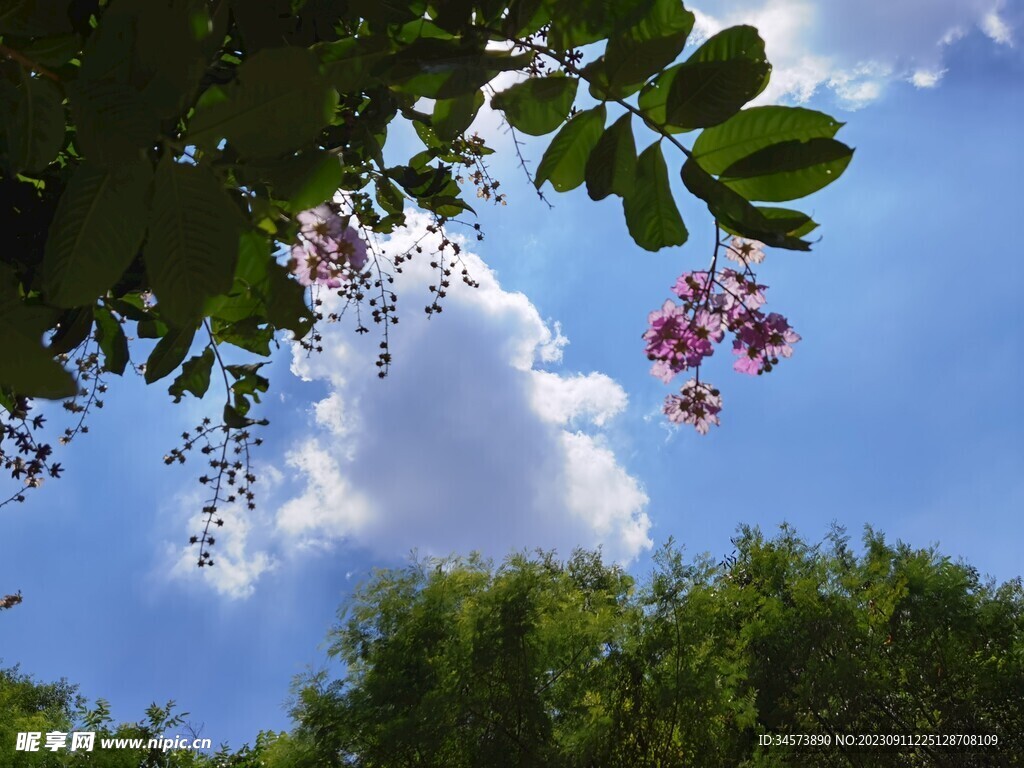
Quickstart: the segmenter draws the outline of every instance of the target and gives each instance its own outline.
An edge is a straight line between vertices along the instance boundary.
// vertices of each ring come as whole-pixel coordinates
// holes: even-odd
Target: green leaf
[[[74,172],[60,200],[46,243],[42,271],[44,293],[49,303],[60,308],[91,304],[114,284],[137,255],[146,230],[147,204],[152,168],[147,161],[141,160],[129,165],[110,168],[98,166],[86,160]]]
[[[550,15],[551,23],[546,35],[548,47],[558,50],[567,51],[609,37],[617,30],[630,28],[639,22],[650,10],[654,0],[552,0],[547,3]]]
[[[293,278],[285,267],[273,262],[267,266],[266,317],[276,328],[291,330],[296,339],[301,339],[312,327],[312,315],[306,303],[304,288]]]
[[[576,188],[584,182],[588,159],[602,135],[606,118],[606,107],[602,104],[597,107],[577,114],[565,124],[553,140],[545,152],[537,170],[535,184],[539,189],[543,182],[549,180],[556,191],[563,192]]]
[[[204,0],[165,0],[159,3],[148,0],[134,0],[136,11],[136,55],[139,65],[135,78],[147,101],[161,118],[177,118],[194,99],[195,92],[208,65],[203,50],[203,40],[210,32],[212,25]],[[124,4],[123,0],[113,7]]]
[[[215,356],[212,346],[208,346],[201,355],[192,357],[182,366],[182,370],[168,389],[169,394],[173,396],[175,404],[180,402],[187,390],[199,399],[204,396],[210,385],[212,368]]]
[[[38,38],[33,40],[21,38],[10,37],[5,41],[7,45],[20,53],[27,59],[37,64],[50,68],[57,68],[65,64],[78,54],[82,46],[82,41],[78,34],[65,34]]]
[[[64,143],[65,133],[65,115],[62,103],[64,98],[59,88],[51,81],[37,77],[29,77],[22,73],[21,82],[16,91],[18,98],[15,108],[8,116],[7,124],[8,161],[15,171],[37,172],[43,170],[54,159]]]
[[[624,198],[632,194],[636,174],[637,158],[634,135],[632,131],[631,114],[627,112],[603,133],[587,163],[586,170],[586,180],[588,193],[593,200],[600,200],[612,193]]]
[[[186,141],[211,150],[224,138],[244,156],[266,157],[284,154],[314,141],[324,127],[330,123],[338,102],[338,94],[321,75],[315,54],[298,46],[262,49],[238,68],[237,81],[225,87],[213,86],[204,93],[189,127]]]
[[[463,134],[471,125],[484,101],[484,96],[482,90],[475,90],[468,94],[451,99],[440,99],[435,102],[433,113],[432,126],[437,136],[442,140],[451,141]]]
[[[680,0],[655,0],[647,15],[640,23],[622,34],[613,35],[609,40],[604,56],[603,70],[608,83],[617,94],[624,95],[638,88],[641,83],[673,62],[683,49],[687,38],[694,25],[694,15],[685,9]]]
[[[139,338],[145,338],[156,339],[163,338],[168,332],[169,326],[160,319],[155,317],[148,316],[137,321],[137,334]]]
[[[705,201],[709,210],[718,222],[730,231],[745,237],[762,241],[767,245],[795,250],[810,250],[810,244],[788,233],[793,222],[784,218],[770,219],[742,196],[711,176],[694,159],[688,159],[682,169],[681,174],[684,184],[691,193]]]
[[[654,125],[667,127],[672,132],[714,125],[725,121],[767,86],[771,68],[766,59],[763,41],[753,27],[738,26],[726,29],[710,38],[685,62],[666,70],[642,89],[638,101],[639,108]]]
[[[773,207],[755,206],[755,210],[759,212],[768,222],[770,227],[773,231],[778,230],[782,234],[795,238],[801,238],[818,228],[819,224],[806,214],[795,210]],[[719,220],[719,224],[724,231],[731,235],[744,236],[739,232],[734,230]]]
[[[337,155],[319,150],[307,150],[297,157],[291,157],[266,170],[271,183],[274,197],[288,202],[290,210],[295,211],[307,210],[332,199],[342,185],[343,171],[340,161]]]
[[[95,311],[96,329],[96,337],[104,357],[104,370],[108,371],[117,375],[122,375],[129,361],[129,354],[128,343],[120,322],[106,307],[97,307]]]
[[[572,107],[578,87],[578,79],[558,74],[543,77],[531,78],[495,95],[491,103],[493,107],[502,111],[511,125],[527,134],[540,136],[551,132],[565,121]]]
[[[12,389],[20,395],[50,399],[60,399],[75,395],[77,391],[75,380],[53,357],[53,353],[42,345],[42,335],[55,319],[55,313],[45,308],[28,306],[22,301],[14,273],[6,265],[0,264],[0,386]]]
[[[149,236],[143,253],[150,281],[158,300],[160,313],[174,325],[186,325],[200,316],[206,299],[230,290],[238,254],[239,216],[218,179],[203,167],[177,163],[167,156],[157,169]]]
[[[258,317],[249,317],[230,323],[216,320],[213,325],[214,336],[218,343],[228,343],[250,352],[264,356],[269,356],[271,352],[270,346],[274,333],[273,327],[265,326],[262,320]]]
[[[74,349],[87,338],[93,327],[93,306],[87,306],[68,310],[61,317],[55,332],[51,338],[48,348],[51,355],[57,355],[67,353]]]
[[[119,164],[138,162],[143,156],[143,150],[153,145],[160,130],[159,117],[140,92],[129,84],[107,80],[93,81],[84,77],[68,85],[71,109],[76,128],[74,142],[83,156],[98,163]]]
[[[248,398],[252,398],[256,403],[260,403],[260,393],[268,392],[270,380],[259,374],[259,370],[268,363],[256,363],[258,364],[235,365],[227,366],[227,370],[235,380],[231,387],[234,398],[234,407],[238,415],[244,417],[251,408]]]
[[[800,198],[812,193],[835,181],[845,170],[852,158],[854,150],[842,143],[830,138],[815,138],[804,141],[789,141],[771,145],[733,163],[721,173],[720,180],[732,189],[751,200],[782,201]]]
[[[479,90],[500,72],[523,69],[529,65],[534,54],[511,54],[505,51],[487,51],[480,42],[423,38],[403,47],[395,54],[387,71],[387,78],[392,88],[403,93],[426,98],[447,99],[469,95]]]
[[[697,137],[692,150],[694,156],[707,172],[718,175],[735,162],[768,146],[787,141],[805,141],[816,138],[832,138],[844,124],[823,113],[799,107],[765,106],[743,110],[721,124],[706,129]]]
[[[656,142],[648,147],[640,156],[637,163],[635,182],[632,192],[624,198],[623,205],[628,229],[635,242],[646,250],[655,251],[668,246],[682,245],[688,239],[688,233],[674,200],[669,183],[667,168],[660,144]]]
[[[172,373],[184,359],[191,347],[196,330],[194,326],[184,328],[172,328],[161,338],[152,351],[146,363],[144,378],[148,385]]]
[[[256,420],[245,417],[243,413],[240,413],[238,409],[229,404],[226,404],[223,411],[223,417],[224,423],[227,427],[235,429],[240,429],[255,425],[265,425],[269,423],[266,419]]]

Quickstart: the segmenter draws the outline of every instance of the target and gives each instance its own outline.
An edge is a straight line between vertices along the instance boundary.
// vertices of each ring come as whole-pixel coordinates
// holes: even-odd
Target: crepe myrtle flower
[[[678,395],[670,395],[666,398],[663,410],[670,421],[676,424],[690,424],[701,434],[707,434],[711,426],[720,424],[718,416],[723,406],[719,390],[707,383],[691,379],[684,384]]]
[[[292,246],[290,267],[300,283],[306,286],[317,284],[333,289],[340,288],[344,280],[363,269],[368,261],[367,245],[355,228],[348,225],[335,209],[326,204],[298,213],[296,219],[300,225],[297,242]]]
[[[647,358],[652,361],[651,374],[667,384],[679,373],[693,369],[698,375],[685,384],[678,395],[671,395],[665,400],[664,412],[672,423],[693,425],[701,435],[720,422],[721,400],[719,390],[700,381],[700,366],[713,354],[715,346],[723,341],[727,332],[731,334],[735,371],[749,375],[759,375],[771,371],[780,360],[792,356],[793,345],[802,340],[782,314],[764,311],[767,285],[759,284],[748,266],[763,260],[763,243],[734,237],[726,252],[745,267],[743,272],[728,268],[717,270],[713,260],[711,270],[684,272],[671,289],[682,304],[670,299],[648,315],[648,327],[643,336]]]
[[[750,240],[739,237],[732,237],[726,248],[726,257],[744,266],[748,265],[761,263],[765,259],[764,246],[762,242],[755,240]]]

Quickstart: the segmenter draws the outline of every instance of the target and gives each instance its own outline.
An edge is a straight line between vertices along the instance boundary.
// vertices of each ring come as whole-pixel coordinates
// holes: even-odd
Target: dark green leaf
[[[230,404],[226,404],[223,413],[224,424],[230,428],[235,429],[240,429],[255,425],[265,425],[268,423],[266,419],[256,420],[246,417]]]
[[[593,200],[602,200],[610,194],[616,194],[624,198],[632,194],[636,173],[637,159],[635,142],[632,130],[631,115],[628,111],[603,133],[587,163],[586,170],[586,178],[588,193]]]
[[[140,92],[131,85],[112,81],[92,81],[84,78],[69,85],[70,104],[76,127],[74,142],[83,156],[98,163],[109,164],[129,164],[142,159],[142,150],[154,144],[159,130],[159,117]]]
[[[157,344],[151,353],[145,365],[145,382],[150,384],[172,373],[184,359],[190,349],[196,330],[194,326],[179,328],[170,329]]]
[[[95,311],[96,329],[96,337],[104,357],[104,370],[108,371],[117,375],[122,375],[129,361],[129,354],[128,343],[120,322],[106,307],[97,307]]]
[[[157,339],[162,338],[168,333],[169,327],[162,321],[155,317],[146,317],[137,321],[137,334],[139,338],[146,338]]]
[[[568,51],[613,35],[616,30],[632,28],[649,12],[654,0],[552,0],[548,5],[551,22],[546,38],[549,46],[557,50]]]
[[[332,199],[342,184],[343,170],[337,155],[319,150],[307,150],[297,157],[291,157],[269,169],[267,175],[272,184],[274,197],[288,202],[291,211],[307,210]]]
[[[783,230],[784,234],[797,238],[801,238],[818,228],[819,224],[806,214],[795,210],[773,207],[755,206],[756,210],[770,222],[772,228],[778,227]],[[743,236],[723,225],[722,228],[730,234]]]
[[[147,161],[141,160],[133,164],[112,168],[104,168],[86,161],[81,164],[71,178],[62,196],[47,238],[43,268],[43,287],[48,302],[54,306],[69,307],[90,304],[113,285],[136,256],[145,234],[149,192],[153,169]]]
[[[675,203],[669,183],[667,168],[660,144],[656,142],[648,147],[640,156],[637,163],[635,182],[632,192],[622,200],[628,229],[635,242],[646,250],[655,251],[668,246],[682,245],[688,239],[688,233]]]
[[[799,107],[765,106],[743,110],[721,124],[706,129],[697,138],[693,146],[693,155],[707,172],[718,175],[735,162],[773,144],[789,141],[805,141],[816,138],[832,138],[843,124],[827,114]]]
[[[42,170],[53,160],[64,143],[65,133],[65,115],[62,103],[64,98],[59,88],[47,79],[27,76],[22,73],[21,82],[16,91],[18,98],[15,108],[8,118],[7,135],[8,162],[15,171],[37,172]]]
[[[812,193],[835,181],[845,170],[853,156],[853,149],[831,138],[816,138],[805,141],[789,141],[771,145],[733,163],[721,173],[720,180],[732,189],[751,200],[782,201],[800,198]]]
[[[215,339],[220,343],[229,343],[242,349],[264,356],[270,356],[270,344],[273,339],[274,332],[273,327],[266,326],[259,317],[248,317],[241,320],[230,323],[219,321],[214,323],[213,327]]]
[[[484,96],[482,90],[475,90],[468,94],[451,99],[440,99],[435,102],[432,124],[436,134],[441,140],[450,141],[462,135],[473,121],[484,102]]]
[[[162,2],[147,0],[133,0],[136,7],[136,56],[139,66],[134,78],[148,102],[160,117],[169,118],[178,117],[187,105],[192,103],[195,92],[207,67],[203,46],[204,39],[211,31],[212,23],[205,0],[166,0]]]
[[[7,45],[20,53],[27,59],[37,64],[50,68],[57,68],[74,58],[81,51],[82,41],[77,34],[64,34],[47,37],[43,37],[32,40],[10,37],[5,41]]]
[[[58,326],[50,341],[48,348],[51,355],[55,355],[67,353],[74,349],[87,338],[93,326],[93,306],[87,306],[68,310],[62,315]]]
[[[512,126],[530,135],[543,135],[552,131],[564,122],[572,108],[578,86],[578,79],[559,74],[544,77],[531,78],[495,95],[491,103],[493,107],[504,112],[506,118]]]
[[[745,237],[762,241],[767,245],[795,250],[810,250],[810,244],[788,233],[792,222],[784,218],[770,219],[742,196],[712,177],[694,160],[688,159],[684,165],[681,174],[684,184],[690,192],[705,202],[715,219],[730,231]]]
[[[685,9],[681,0],[655,0],[647,16],[637,25],[623,33],[613,35],[610,39],[604,55],[603,69],[609,85],[619,94],[630,93],[651,76],[673,62],[682,50],[694,23],[694,15]]]
[[[75,380],[53,357],[53,353],[42,345],[42,334],[56,319],[54,312],[43,308],[27,306],[21,299],[16,279],[9,267],[0,263],[0,386],[12,389],[20,395],[50,399],[60,399],[74,395],[77,391]]]
[[[206,299],[230,290],[238,253],[239,217],[217,178],[205,168],[173,162],[168,156],[157,169],[149,236],[144,251],[147,270],[159,303],[159,312],[174,325],[185,325],[199,317]]]
[[[766,59],[764,45],[756,29],[745,25],[726,29],[711,37],[685,62],[666,70],[641,90],[638,102],[639,107],[653,124],[667,127],[672,132],[713,125],[725,121],[766,87],[771,69]]]
[[[591,109],[577,114],[565,124],[551,142],[538,167],[534,184],[539,188],[548,179],[556,191],[563,192],[576,188],[583,183],[588,160],[602,135],[606,118],[606,110],[603,104]]]
[[[269,379],[259,374],[259,370],[267,363],[259,363],[257,364],[237,365],[227,366],[227,370],[235,380],[231,387],[235,403],[235,408],[240,416],[245,416],[251,408],[247,398],[252,398],[256,403],[260,403],[260,394],[269,391]]]
[[[208,346],[202,354],[191,358],[183,364],[181,372],[168,389],[169,394],[173,396],[175,403],[179,403],[187,390],[200,399],[204,396],[210,385],[212,368],[215,356],[213,348]]]
[[[302,338],[312,328],[312,315],[306,303],[304,288],[295,280],[285,268],[273,261],[267,268],[267,294],[266,317],[276,328],[291,330],[296,339]]]
[[[394,88],[403,93],[427,98],[446,99],[469,95],[480,89],[500,72],[525,69],[532,60],[533,54],[513,54],[503,51],[489,51],[477,45],[467,45],[460,41],[446,41],[434,39],[422,39],[397,52],[387,77]]]
[[[187,140],[205,148],[214,148],[224,138],[243,155],[258,157],[276,156],[311,143],[331,120],[338,101],[337,93],[320,74],[316,57],[308,50],[296,47],[263,49],[239,66],[236,82],[226,87],[214,86],[205,92],[190,125]]]

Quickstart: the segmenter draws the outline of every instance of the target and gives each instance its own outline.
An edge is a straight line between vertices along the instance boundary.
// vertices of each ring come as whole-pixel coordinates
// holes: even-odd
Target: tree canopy
[[[253,409],[270,385],[261,368],[282,334],[313,351],[321,347],[317,325],[340,315],[322,312],[322,291],[332,291],[358,314],[357,332],[381,327],[380,376],[392,365],[387,329],[398,321],[393,277],[416,252],[385,254],[377,239],[404,225],[407,206],[429,212],[438,231],[473,214],[466,187],[486,202],[506,200],[486,164],[492,149],[469,127],[487,100],[517,135],[552,136],[530,178],[561,193],[584,185],[593,200],[621,197],[626,229],[640,248],[652,251],[684,244],[689,236],[675,200],[670,168],[732,240],[718,241],[710,269],[685,273],[674,291],[685,303],[652,318],[646,351],[663,379],[698,366],[729,330],[741,373],[767,373],[799,338],[779,313],[763,314],[764,294],[751,268],[767,246],[806,251],[815,223],[805,214],[773,205],[809,195],[840,177],[854,151],[834,138],[842,123],[804,107],[745,106],[766,88],[772,71],[756,28],[736,25],[710,36],[683,57],[695,17],[679,0],[403,0],[5,0],[0,9],[0,185],[3,202],[0,255],[0,397],[4,467],[29,487],[61,472],[30,413],[30,398],[60,399],[73,418],[61,441],[87,431],[86,417],[104,402],[111,378],[133,370],[150,383],[162,382],[176,401],[224,386],[221,417],[202,424],[167,459],[177,463],[193,448],[218,456],[198,562],[211,565],[207,540],[231,479],[234,499],[251,503],[250,431],[265,420]],[[707,430],[721,406],[719,393],[698,375],[665,405],[668,418]],[[429,312],[439,312],[459,259],[459,245],[444,237],[432,262],[438,275]],[[411,158],[398,160],[386,142],[399,123],[413,126],[420,145]],[[719,252],[740,264],[737,270],[718,268]],[[249,362],[224,360],[230,346]]]
[[[416,560],[404,569],[377,570],[344,604],[328,642],[339,676],[323,670],[296,680],[290,733],[262,733],[252,746],[216,754],[172,750],[148,766],[386,767],[474,767],[625,768],[666,766],[957,767],[1018,765],[1024,746],[1024,593],[1020,579],[999,585],[981,578],[975,569],[931,550],[890,543],[870,529],[856,550],[840,530],[813,545],[785,526],[774,538],[745,527],[734,540],[735,551],[721,561],[687,557],[671,542],[659,550],[652,573],[638,580],[593,552],[579,551],[563,562],[550,553],[513,555],[498,565],[478,557]],[[7,670],[0,678],[0,762],[17,730],[66,730],[76,711],[104,733],[175,735],[184,729],[171,704],[151,707],[141,722],[113,727],[105,703],[75,709],[73,687],[41,685]],[[88,765],[139,765],[146,752],[137,750],[134,763],[108,762],[130,753],[99,750]],[[897,736],[898,745],[838,744],[838,736]],[[942,737],[975,739],[973,743],[942,743]],[[791,740],[815,736],[811,745]]]

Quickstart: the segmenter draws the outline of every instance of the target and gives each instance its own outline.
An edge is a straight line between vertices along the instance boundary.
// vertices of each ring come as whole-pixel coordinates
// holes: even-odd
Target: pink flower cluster
[[[291,247],[291,269],[302,285],[320,284],[332,288],[339,288],[347,277],[362,270],[368,259],[367,246],[356,229],[348,225],[338,212],[327,204],[297,214],[297,219],[300,225],[299,240]]]
[[[771,371],[781,358],[789,358],[800,337],[780,313],[763,313],[766,286],[758,283],[748,267],[745,275],[732,269],[715,270],[714,263],[710,271],[687,272],[680,276],[672,291],[682,301],[667,300],[661,308],[649,313],[649,326],[644,335],[647,356],[653,362],[651,374],[668,384],[676,374],[692,369],[698,371],[697,377],[687,382],[678,395],[671,395],[666,400],[664,411],[672,422],[692,424],[700,433],[706,434],[711,424],[718,424],[721,401],[720,392],[699,379],[699,368],[729,331],[733,336],[734,371],[750,375],[759,375]],[[742,254],[743,263],[760,261],[763,257],[760,243],[734,238],[728,253]]]

